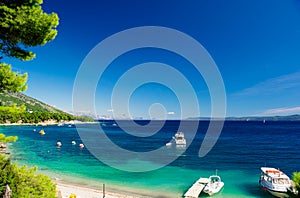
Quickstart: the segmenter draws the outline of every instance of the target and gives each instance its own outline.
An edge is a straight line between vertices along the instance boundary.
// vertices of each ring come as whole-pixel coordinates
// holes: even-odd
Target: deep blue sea
[[[181,197],[188,188],[200,177],[208,177],[216,172],[216,168],[225,184],[223,190],[213,197],[271,197],[258,184],[261,166],[267,166],[279,168],[289,176],[296,171],[300,171],[300,122],[260,122],[226,121],[220,137],[211,151],[205,157],[199,158],[198,152],[209,123],[208,121],[200,121],[196,136],[193,138],[189,131],[184,131],[185,135],[190,146],[186,149],[173,147],[166,147],[165,145],[177,131],[180,121],[167,121],[158,133],[147,137],[147,131],[140,131],[140,137],[135,137],[126,133],[111,121],[106,121],[103,127],[104,132],[111,141],[125,150],[132,151],[138,153],[151,151],[162,147],[164,154],[155,159],[146,155],[130,159],[120,153],[117,157],[111,151],[109,145],[95,135],[100,132],[97,128],[98,124],[92,124],[72,126],[4,126],[0,127],[0,132],[9,135],[17,135],[19,138],[17,142],[8,146],[12,153],[12,158],[21,165],[38,166],[40,171],[46,173],[51,177],[60,180],[88,186],[100,189],[104,182],[109,189],[119,191],[132,192],[151,197]],[[145,167],[150,167],[171,156],[176,156],[176,160],[160,169],[146,172],[128,172],[109,167],[95,157],[89,152],[88,148],[101,153],[115,163],[129,166],[133,169],[139,169],[141,165]],[[76,129],[77,128],[85,132],[94,144],[81,149],[77,146],[82,141]],[[63,144],[61,148],[57,148],[56,143],[59,139]],[[181,121],[187,126],[197,121]],[[46,133],[43,137],[38,133],[42,128]],[[146,126],[148,121],[140,121],[137,123]],[[133,131],[137,129],[128,125],[127,129]],[[76,140],[77,145],[72,145],[71,140]]]

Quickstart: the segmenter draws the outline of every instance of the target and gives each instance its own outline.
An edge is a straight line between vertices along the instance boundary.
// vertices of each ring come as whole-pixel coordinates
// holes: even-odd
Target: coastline
[[[77,124],[93,124],[98,122],[84,122],[76,120],[73,121],[60,122],[54,121],[50,121],[35,123],[8,123],[0,124],[0,126],[51,126],[61,124],[67,125],[70,124],[74,125]]]
[[[146,196],[122,192],[122,193],[109,190],[107,192],[106,188],[103,196],[103,189],[98,189],[72,184],[59,181],[54,181],[52,182],[56,183],[56,187],[57,193],[61,193],[61,198],[70,197],[71,194],[75,194],[77,198],[100,198],[104,197],[109,198],[134,198],[141,197],[146,198]]]

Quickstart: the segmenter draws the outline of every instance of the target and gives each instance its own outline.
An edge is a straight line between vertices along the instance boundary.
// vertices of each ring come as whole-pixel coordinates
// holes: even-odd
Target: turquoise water
[[[101,189],[103,182],[111,190],[131,192],[154,197],[181,197],[188,188],[200,177],[207,177],[212,174],[218,169],[218,173],[225,183],[224,189],[213,197],[271,197],[258,185],[259,173],[259,167],[267,165],[279,168],[289,175],[295,171],[299,171],[300,157],[300,142],[300,122],[275,122],[263,124],[259,122],[226,122],[220,138],[211,152],[203,158],[198,158],[198,153],[208,122],[200,122],[197,134],[193,141],[189,139],[189,133],[185,132],[188,141],[192,141],[190,147],[175,161],[167,166],[157,170],[148,172],[136,173],[122,171],[109,167],[98,160],[85,148],[81,150],[78,146],[81,141],[75,127],[67,127],[49,126],[43,127],[46,133],[43,137],[37,133],[43,128],[39,126],[19,126],[1,127],[0,131],[8,135],[18,135],[20,139],[9,148],[13,151],[12,158],[20,164],[31,166],[36,165],[43,172],[56,179]],[[178,122],[168,122],[159,133],[147,138],[132,138],[117,127],[114,127],[108,122],[104,132],[117,144],[129,150],[141,151],[154,149],[167,143],[178,127]],[[140,159],[131,159],[137,163],[131,163],[131,166],[142,164],[146,166],[151,166],[155,163],[160,163],[157,159],[138,158]],[[166,156],[179,154],[174,146],[165,150]],[[109,152],[108,148],[99,140],[99,149],[104,152]],[[57,139],[63,142],[61,149],[55,146]],[[123,158],[117,159],[111,158],[122,163],[127,163]],[[93,133],[95,129],[88,128],[87,132]],[[77,142],[76,146],[71,145],[72,140]]]

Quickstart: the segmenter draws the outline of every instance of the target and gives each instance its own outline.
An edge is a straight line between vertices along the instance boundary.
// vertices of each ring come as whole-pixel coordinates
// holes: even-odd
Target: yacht
[[[182,132],[177,132],[173,138],[174,138],[176,145],[186,145],[186,140],[184,136],[184,133]]]
[[[287,193],[290,188],[292,184],[292,182],[288,176],[284,173],[278,169],[267,167],[261,167],[261,174],[259,182],[260,184],[263,188],[265,190],[272,194],[273,196],[281,198],[288,197],[289,197]]]
[[[221,177],[216,174],[217,175],[212,175],[209,177],[209,181],[206,185],[203,190],[203,192],[211,196],[212,195],[219,192],[224,186],[224,182],[222,182]]]

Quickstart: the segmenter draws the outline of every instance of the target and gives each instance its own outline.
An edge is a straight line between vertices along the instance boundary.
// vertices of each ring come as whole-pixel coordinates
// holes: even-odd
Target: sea
[[[132,121],[122,121],[122,125],[127,122],[126,130],[115,121],[105,121],[93,124],[82,124],[58,126],[0,126],[0,132],[7,135],[18,136],[18,142],[8,144],[12,159],[20,165],[37,166],[39,171],[48,175],[54,180],[90,187],[101,190],[104,183],[107,190],[129,194],[134,194],[143,197],[171,198],[181,197],[195,181],[201,177],[207,177],[217,173],[225,183],[224,188],[213,197],[231,198],[239,197],[272,197],[259,185],[260,167],[265,166],[279,168],[289,176],[292,176],[293,172],[300,171],[300,122],[294,121],[269,121],[265,122],[259,121],[226,121],[217,142],[207,155],[199,158],[199,151],[209,125],[209,121],[178,121],[170,120],[163,123],[152,124],[148,127],[150,121],[135,121],[137,127],[131,125]],[[184,133],[188,143],[186,148],[164,145],[172,140],[172,136],[177,132],[181,124],[187,126],[198,124],[196,134],[190,132],[187,127]],[[156,155],[149,156],[147,153],[160,149],[161,153],[154,159]],[[118,153],[114,153],[111,142],[122,150]],[[160,125],[160,130],[143,130]],[[61,141],[62,145],[59,149],[56,145],[57,141]],[[96,134],[101,134],[108,138],[99,138]],[[78,148],[80,143],[86,144],[84,148]],[[98,154],[106,156],[104,162]],[[45,135],[38,134],[43,128]],[[126,151],[137,155],[126,155]],[[134,130],[138,135],[130,134]],[[76,145],[72,145],[72,140],[76,141]],[[127,166],[126,170],[119,170]],[[107,139],[112,141],[107,143]]]

